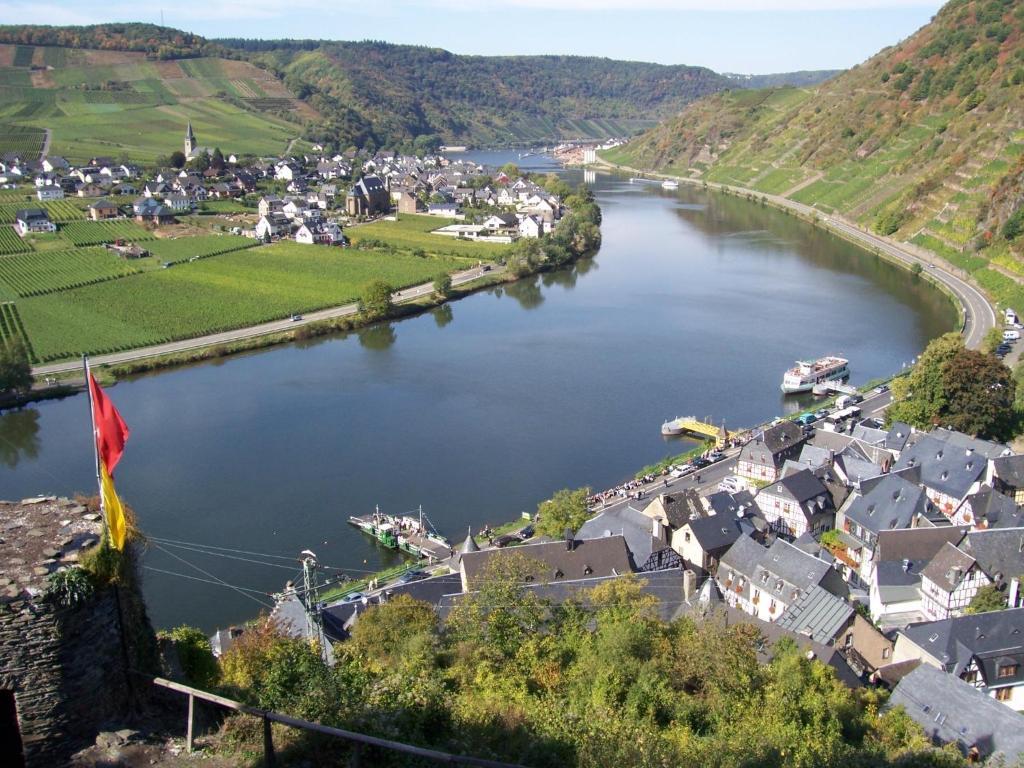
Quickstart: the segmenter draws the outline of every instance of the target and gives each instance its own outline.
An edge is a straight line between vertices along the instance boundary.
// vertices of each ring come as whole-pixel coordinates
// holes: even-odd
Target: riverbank
[[[905,269],[916,271],[914,265],[919,265],[919,275],[953,298],[958,307],[965,346],[975,349],[980,348],[987,332],[997,324],[996,307],[982,289],[952,272],[953,268],[937,255],[929,252],[930,258],[925,258],[901,243],[863,230],[851,223],[836,216],[829,216],[809,206],[775,195],[771,195],[745,188],[649,171],[613,163],[598,156],[596,165],[608,170],[632,174],[659,180],[670,180],[747,199],[751,202],[758,202],[826,229],[839,237],[860,247],[868,253],[885,259]]]

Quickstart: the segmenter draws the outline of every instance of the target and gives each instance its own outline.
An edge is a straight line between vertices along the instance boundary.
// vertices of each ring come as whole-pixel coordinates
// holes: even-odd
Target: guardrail
[[[443,764],[478,766],[482,768],[526,768],[520,765],[443,752],[327,726],[252,706],[180,683],[161,678],[152,678],[153,685],[188,695],[188,707],[186,741],[189,754],[194,750],[195,722],[195,700],[199,699],[233,711],[261,718],[263,729],[263,748],[265,765],[271,768],[277,765],[270,723],[276,722],[295,728],[319,733],[343,739],[353,743],[355,748],[350,765],[356,768],[360,765],[362,749],[364,745],[409,755]]]

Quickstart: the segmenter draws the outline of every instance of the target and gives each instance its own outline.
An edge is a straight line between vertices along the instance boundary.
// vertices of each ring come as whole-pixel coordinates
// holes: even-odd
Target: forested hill
[[[734,85],[724,77],[701,67],[671,66],[583,57],[538,56],[508,57],[462,56],[438,49],[371,42],[324,43],[312,49],[293,43],[274,49],[253,51],[254,59],[281,75],[290,88],[306,97],[323,114],[335,117],[342,132],[360,139],[371,138],[379,144],[434,134],[447,143],[488,144],[589,136],[594,137],[629,135],[677,112],[693,99]],[[225,44],[242,45],[242,41],[221,41]]]
[[[953,0],[915,35],[817,87],[724,92],[693,103],[676,118],[643,135],[610,157],[636,167],[670,169],[677,173],[784,195],[931,249],[970,272],[999,299],[1015,306],[1024,296],[1019,279],[1024,276],[1024,222],[1022,178],[1024,171],[1024,3],[1007,0]]]

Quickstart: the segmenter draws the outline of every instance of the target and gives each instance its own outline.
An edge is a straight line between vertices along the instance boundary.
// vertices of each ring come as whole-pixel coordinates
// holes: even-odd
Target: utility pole
[[[303,573],[303,584],[302,601],[305,611],[307,627],[307,636],[317,640],[324,663],[328,663],[327,641],[323,631],[319,602],[318,581],[317,573],[319,566],[315,553],[308,549],[301,552]]]

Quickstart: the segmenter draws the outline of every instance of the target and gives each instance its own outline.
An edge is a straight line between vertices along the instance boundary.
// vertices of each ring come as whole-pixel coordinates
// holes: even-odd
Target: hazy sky
[[[763,73],[809,69],[847,68],[907,36],[927,22],[943,3],[932,0],[373,0],[357,3],[350,0],[158,0],[150,3],[82,0],[45,0],[27,3],[0,0],[0,23],[84,24],[108,21],[144,21],[165,24],[211,37],[370,39],[435,46],[466,54],[575,54],[648,61],[702,65],[720,71]]]

